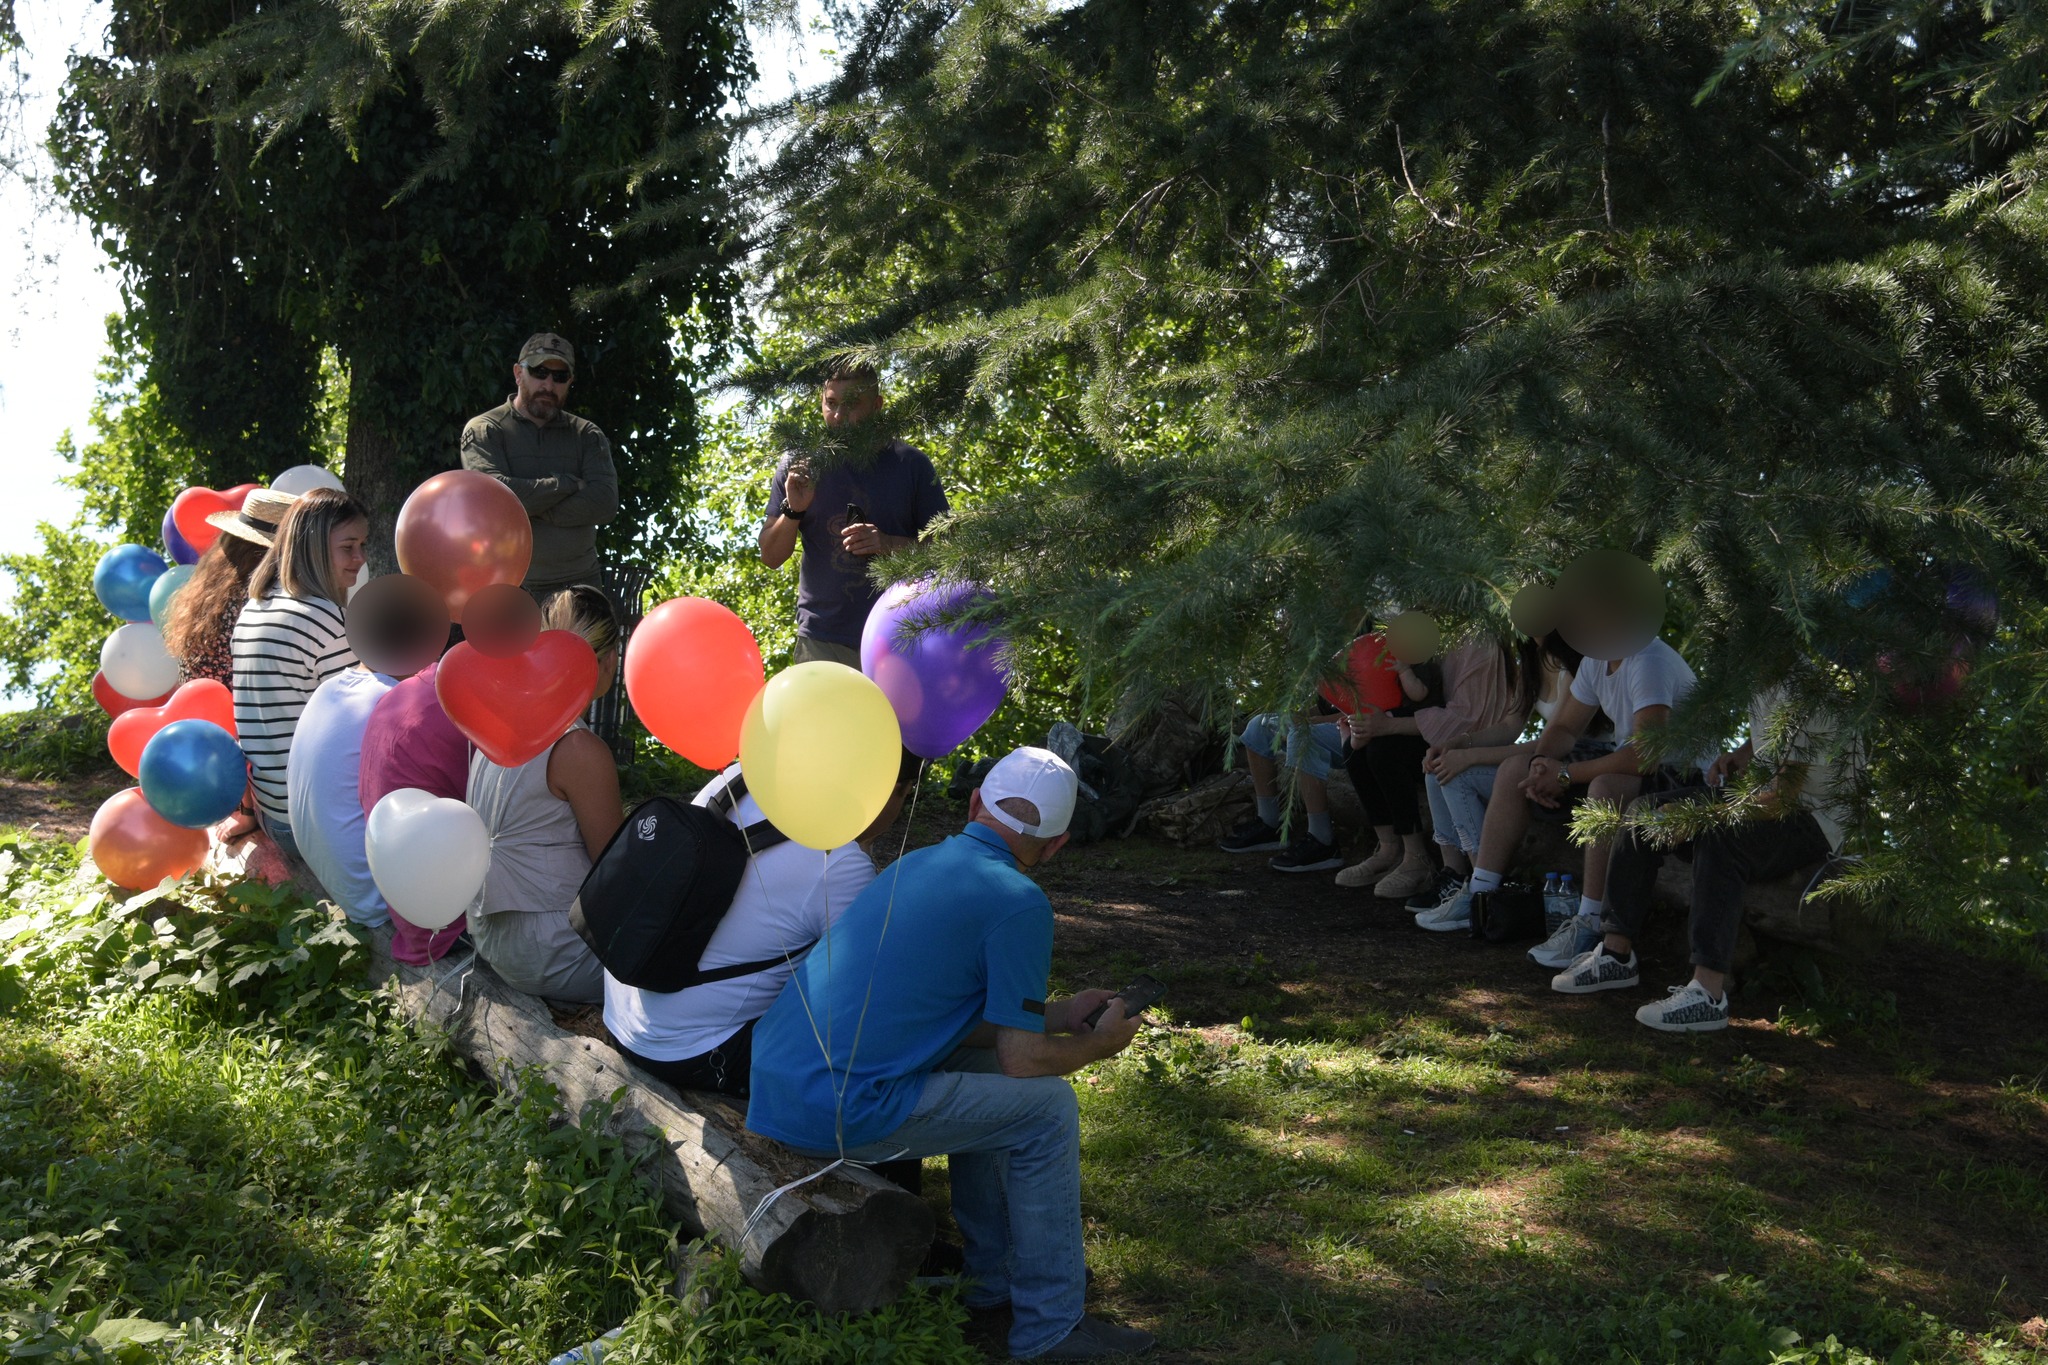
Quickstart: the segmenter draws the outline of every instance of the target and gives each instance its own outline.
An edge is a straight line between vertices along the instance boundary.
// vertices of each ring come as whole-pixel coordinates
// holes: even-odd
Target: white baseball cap
[[[999,761],[983,780],[980,790],[984,807],[995,820],[1023,836],[1051,839],[1067,831],[1077,800],[1078,778],[1071,766],[1048,749],[1027,746],[1016,749]],[[999,807],[1000,800],[1018,797],[1031,803],[1040,814],[1037,825],[1027,825]]]

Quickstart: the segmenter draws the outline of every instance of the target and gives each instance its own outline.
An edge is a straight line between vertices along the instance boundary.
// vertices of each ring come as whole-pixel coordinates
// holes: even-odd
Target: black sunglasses
[[[566,368],[525,366],[525,370],[530,378],[547,380],[559,384],[568,384],[572,378],[572,372]]]

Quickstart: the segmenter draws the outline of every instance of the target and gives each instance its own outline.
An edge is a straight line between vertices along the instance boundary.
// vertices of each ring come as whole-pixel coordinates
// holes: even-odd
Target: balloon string
[[[845,1158],[843,1136],[843,1097],[850,1080],[872,995],[873,985],[891,919],[903,859],[914,823],[917,802],[928,760],[921,760],[898,855],[892,866],[890,893],[870,970],[861,1010],[857,1020],[846,1069],[835,1096],[835,1129],[840,1157]]]

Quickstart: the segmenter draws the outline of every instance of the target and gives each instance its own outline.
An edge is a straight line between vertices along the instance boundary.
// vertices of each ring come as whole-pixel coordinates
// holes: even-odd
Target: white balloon
[[[306,464],[287,469],[272,482],[271,487],[274,492],[295,495],[302,495],[317,488],[325,488],[346,492],[343,481],[324,468],[314,465]]]
[[[122,625],[111,633],[103,645],[101,653],[101,671],[108,685],[121,695],[132,700],[153,700],[175,690],[181,679],[179,664],[168,654],[158,627],[148,621]]]
[[[490,841],[480,816],[464,802],[434,796],[422,789],[400,788],[379,799],[369,816],[365,833],[366,852],[374,882],[391,908],[412,924],[431,931],[446,927],[472,906],[484,884],[491,862]]]

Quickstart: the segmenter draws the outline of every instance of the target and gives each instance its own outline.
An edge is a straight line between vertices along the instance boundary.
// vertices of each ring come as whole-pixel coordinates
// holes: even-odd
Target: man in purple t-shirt
[[[773,472],[766,519],[758,536],[762,560],[771,568],[781,567],[801,540],[797,637],[792,662],[830,660],[859,668],[858,648],[866,618],[881,594],[868,580],[869,561],[915,544],[929,524],[948,509],[947,500],[928,456],[903,441],[889,440],[866,462],[848,462],[817,473],[801,455],[784,454]],[[875,418],[882,408],[877,371],[867,364],[835,365],[821,389],[821,407],[828,430],[852,431]]]

